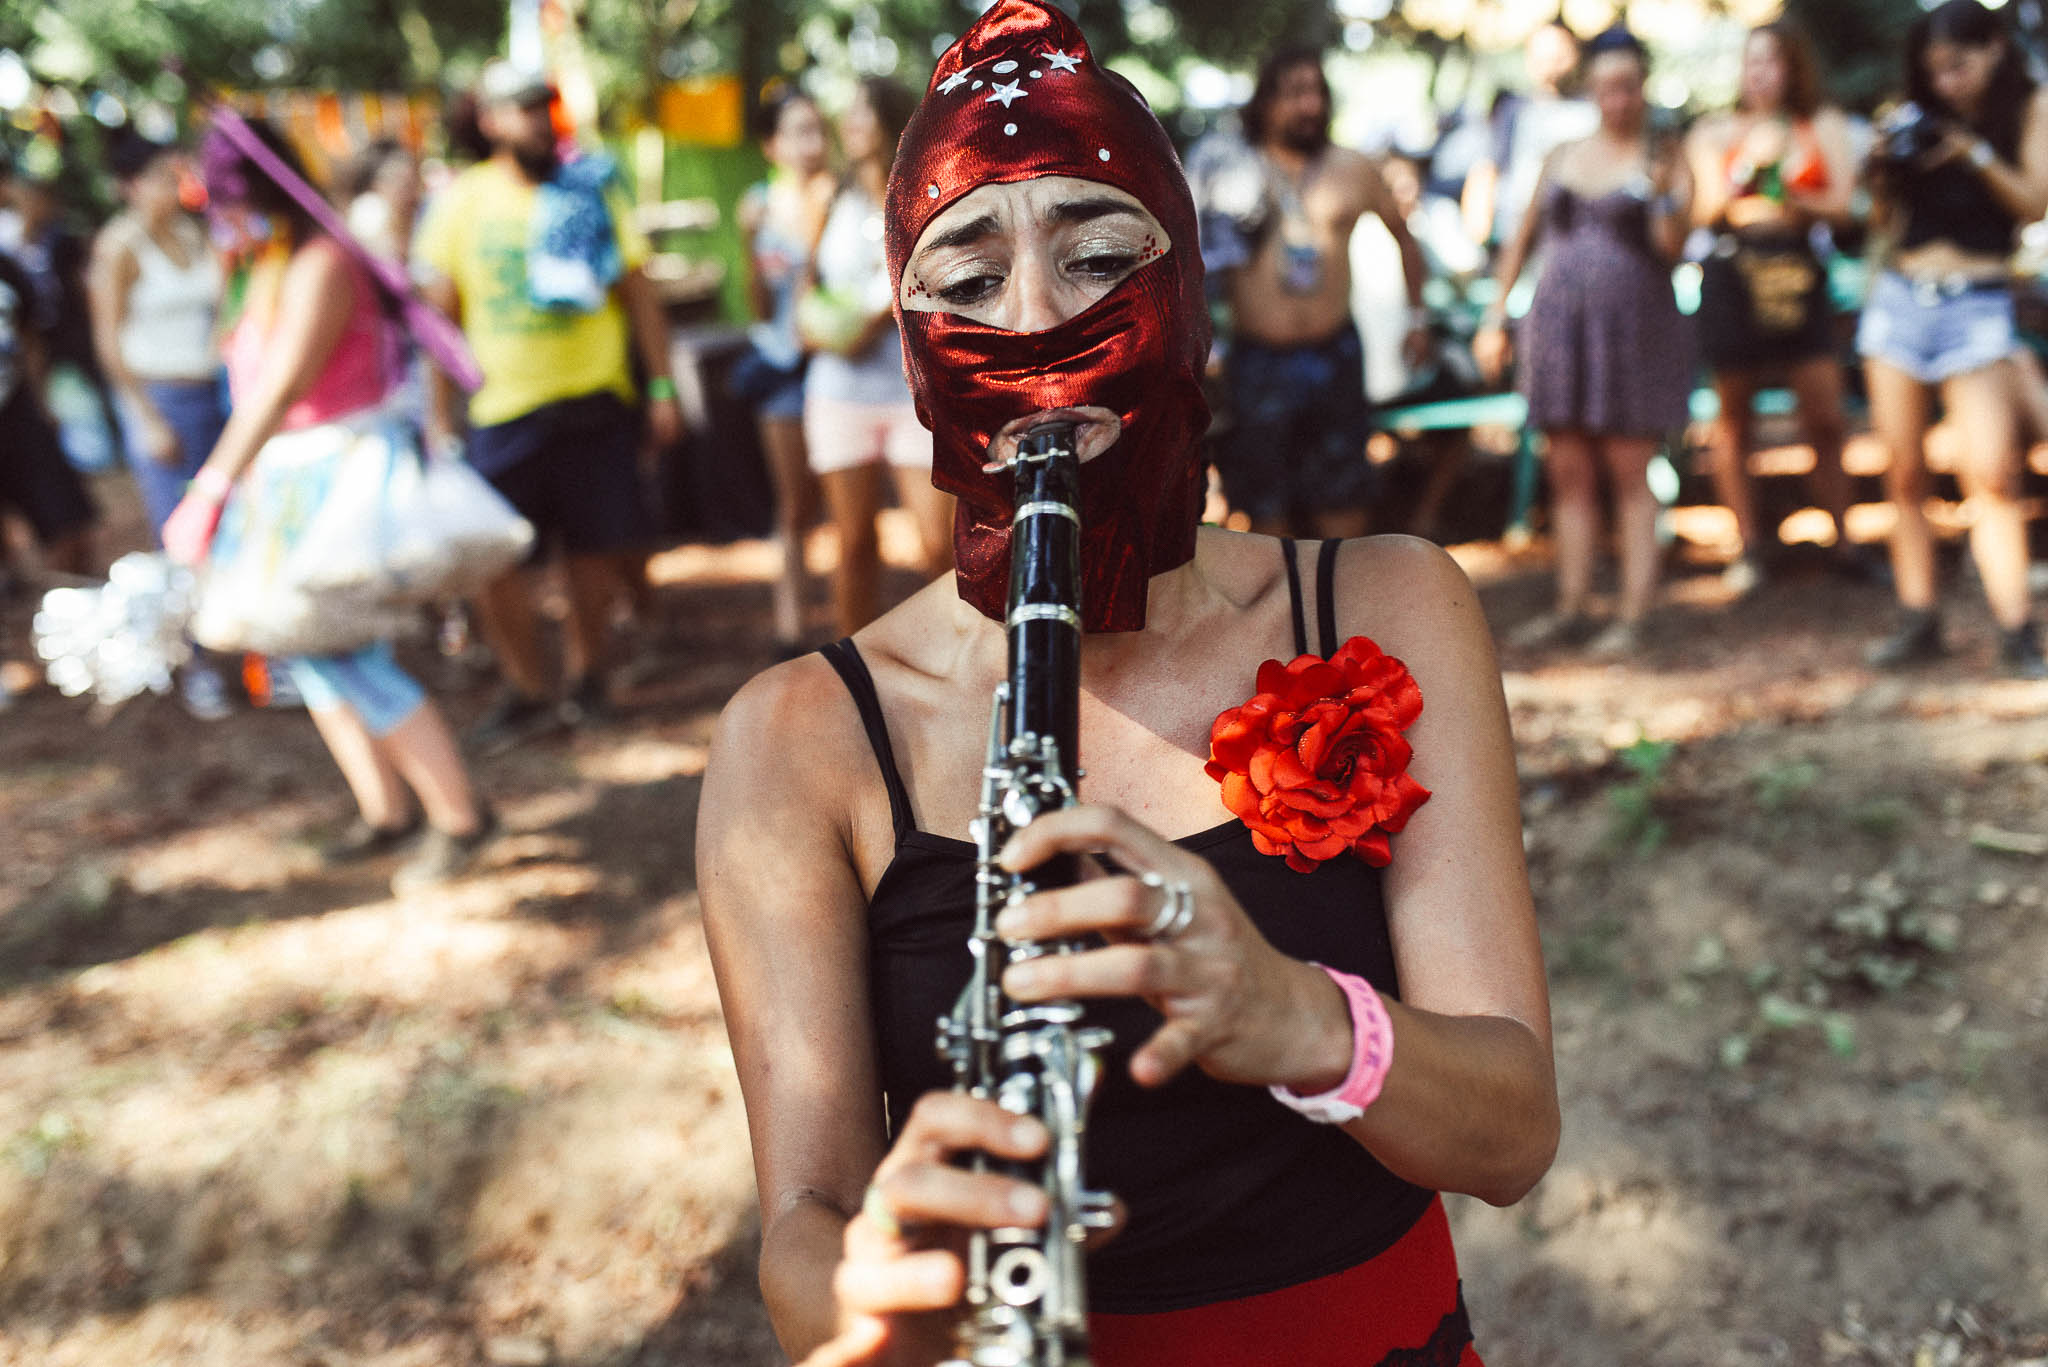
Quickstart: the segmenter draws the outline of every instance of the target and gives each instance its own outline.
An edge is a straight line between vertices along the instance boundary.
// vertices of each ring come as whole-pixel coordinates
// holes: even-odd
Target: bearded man
[[[1350,238],[1363,214],[1378,214],[1399,248],[1411,309],[1404,351],[1418,365],[1429,343],[1421,296],[1427,267],[1383,179],[1369,157],[1331,143],[1332,94],[1315,49],[1288,48],[1267,58],[1242,117],[1245,138],[1263,165],[1266,211],[1244,261],[1221,273],[1233,326],[1228,377],[1236,425],[1217,457],[1227,499],[1257,533],[1341,538],[1363,534],[1377,489],[1365,451],[1371,416],[1365,390],[1363,349],[1351,312]]]

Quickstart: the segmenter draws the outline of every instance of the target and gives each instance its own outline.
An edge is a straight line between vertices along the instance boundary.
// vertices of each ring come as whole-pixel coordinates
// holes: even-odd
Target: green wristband
[[[663,375],[650,378],[646,385],[646,396],[653,401],[675,400],[678,396],[676,384],[671,377]]]

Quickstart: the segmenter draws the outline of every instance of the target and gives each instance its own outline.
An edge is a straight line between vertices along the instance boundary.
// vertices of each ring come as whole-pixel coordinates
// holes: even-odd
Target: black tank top
[[[2004,256],[2012,253],[2019,220],[1997,199],[1976,169],[1950,161],[1930,169],[1910,169],[1902,173],[1899,192],[1907,220],[1899,241],[1900,248],[1907,249],[1944,240],[1970,253]]]
[[[1091,1309],[1111,1314],[1170,1311],[1272,1291],[1355,1266],[1394,1244],[1426,1210],[1435,1194],[1397,1178],[1338,1127],[1314,1123],[1277,1103],[1264,1088],[1221,1083],[1192,1068],[1161,1089],[1140,1089],[1128,1077],[1128,1058],[1161,1021],[1143,1002],[1091,1002],[1088,1017],[1116,1034],[1091,1114],[1086,1150],[1089,1182],[1121,1196],[1130,1210],[1126,1230],[1087,1259]],[[850,640],[824,648],[854,697],[880,766],[895,823],[896,851],[875,888],[868,910],[871,1009],[890,1132],[897,1133],[916,1097],[953,1081],[935,1050],[937,1020],[952,1007],[971,967],[966,942],[973,921],[975,846],[915,828],[871,677]],[[1391,998],[1399,995],[1384,909],[1381,871],[1345,855],[1305,875],[1256,850],[1244,825],[1233,818],[1174,843],[1209,860],[1269,941],[1285,954],[1363,976]],[[1323,542],[1318,565],[1318,615],[1323,656],[1336,651],[1332,588],[1337,542]],[[1284,543],[1298,652],[1307,648],[1300,580],[1292,543]],[[1259,661],[1245,660],[1246,697]],[[1217,699],[1217,711],[1242,699]]]

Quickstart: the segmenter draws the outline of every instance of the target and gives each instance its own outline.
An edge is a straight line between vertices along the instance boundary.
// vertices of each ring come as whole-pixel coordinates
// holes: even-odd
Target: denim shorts
[[[398,665],[389,643],[379,643],[345,655],[296,657],[287,661],[291,676],[310,711],[330,711],[344,708],[353,712],[373,738],[384,739],[428,700],[422,687]]]
[[[1916,282],[1889,270],[1878,277],[1872,287],[1857,329],[1856,348],[1859,355],[1894,366],[1922,382],[1932,384],[1997,363],[2012,354],[2018,345],[2011,292],[2000,283],[1946,285],[1926,281]]]

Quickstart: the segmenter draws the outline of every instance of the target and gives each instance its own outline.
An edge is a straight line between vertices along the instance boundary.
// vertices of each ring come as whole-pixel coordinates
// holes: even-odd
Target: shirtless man
[[[1364,213],[1378,214],[1399,247],[1411,310],[1405,352],[1416,365],[1429,344],[1421,299],[1427,266],[1378,171],[1368,157],[1330,144],[1331,93],[1314,49],[1286,49],[1267,59],[1242,118],[1246,138],[1265,166],[1271,212],[1245,263],[1224,272],[1224,290],[1234,324],[1228,377],[1237,424],[1218,456],[1229,505],[1248,516],[1254,533],[1340,538],[1364,534],[1375,490],[1374,472],[1364,456],[1369,423],[1360,338],[1350,312],[1349,238]]]

